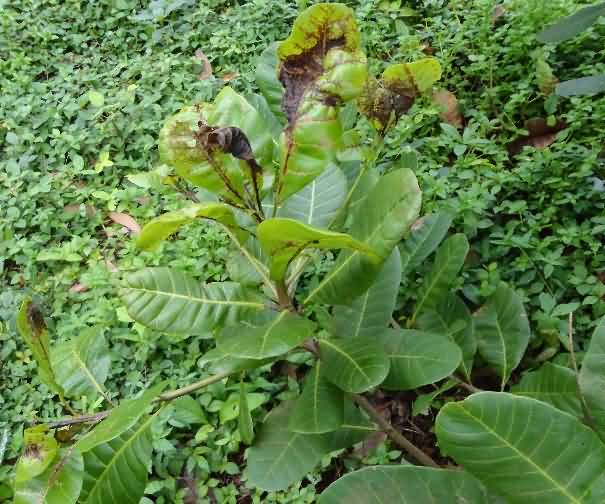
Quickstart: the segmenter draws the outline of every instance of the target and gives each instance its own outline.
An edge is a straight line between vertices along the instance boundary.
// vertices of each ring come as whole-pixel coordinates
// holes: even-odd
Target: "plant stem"
[[[416,446],[395,429],[365,397],[357,394],[352,394],[352,398],[361,408],[365,410],[370,417],[383,431],[387,436],[407,453],[412,456],[420,463],[425,466],[437,468],[441,467],[435,461]]]
[[[275,281],[275,285],[279,304],[282,309],[292,311],[293,309],[291,299],[288,293],[288,289],[284,280]]]
[[[575,375],[576,386],[583,413],[585,424],[589,426],[595,433],[599,434],[599,431],[595,428],[595,424],[581,389],[579,378],[579,374],[577,362],[574,349],[573,334],[573,312],[570,312],[568,319],[568,333],[570,356]]]
[[[167,402],[188,394],[217,382],[233,374],[232,372],[226,372],[213,375],[187,386],[161,394],[153,402]],[[113,409],[106,410],[90,415],[83,415],[48,423],[48,427],[52,429],[80,423],[98,423],[109,415],[114,410]]]
[[[463,380],[457,376],[453,375],[451,377],[458,381],[458,385],[466,390],[472,394],[473,393],[477,393],[482,392],[485,390],[476,387],[470,383],[468,383]]]

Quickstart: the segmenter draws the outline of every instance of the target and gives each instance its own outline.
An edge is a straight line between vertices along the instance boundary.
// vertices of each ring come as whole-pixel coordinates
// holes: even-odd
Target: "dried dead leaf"
[[[195,53],[195,58],[202,62],[203,67],[201,71],[197,77],[200,80],[204,80],[209,79],[213,75],[211,63],[205,54],[199,48]]]
[[[132,217],[127,214],[119,212],[111,212],[108,217],[114,222],[121,225],[128,230],[133,233],[140,233],[141,229],[138,223]]]
[[[458,100],[454,94],[447,90],[438,90],[433,93],[433,100],[441,109],[440,119],[445,122],[457,128],[463,128],[463,118],[460,112]]]
[[[69,290],[70,292],[75,293],[81,293],[86,292],[91,289],[86,285],[82,283],[78,282],[74,284],[73,284]]]
[[[506,10],[504,6],[501,4],[495,5],[492,11],[492,25],[495,25],[498,20],[499,19],[506,14]]]
[[[221,75],[221,79],[225,82],[228,82],[238,77],[239,77],[240,74],[236,72],[226,72]]]
[[[556,139],[556,135],[561,131],[567,128],[568,124],[562,120],[557,120],[553,126],[549,126],[546,119],[542,118],[533,118],[526,121],[525,126],[529,134],[521,137],[510,143],[507,147],[510,156],[517,156],[526,146],[532,146],[538,149],[544,149],[553,143]]]

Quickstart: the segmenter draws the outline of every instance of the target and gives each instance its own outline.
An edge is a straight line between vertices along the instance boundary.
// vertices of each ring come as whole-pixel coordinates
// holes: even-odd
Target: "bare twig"
[[[163,393],[156,398],[153,402],[165,401],[170,401],[182,396],[186,395],[217,382],[229,376],[234,373],[228,372],[213,375],[187,386],[171,391]],[[83,415],[47,423],[48,427],[52,429],[83,423],[98,423],[109,415],[114,409],[110,409],[89,415]]]
[[[423,465],[436,468],[440,467],[435,461],[396,430],[364,396],[356,394],[352,394],[352,399],[363,409],[367,412],[370,417],[383,431],[389,438],[410,455],[414,457],[417,461]]]
[[[595,427],[595,424],[581,389],[579,377],[579,372],[574,348],[573,335],[573,312],[570,312],[568,319],[568,336],[570,356],[575,375],[577,391],[583,412],[584,421],[593,431],[598,433],[598,431]]]
[[[466,382],[460,378],[454,375],[451,377],[458,381],[457,385],[463,388],[472,394],[475,393],[483,392],[483,389],[478,388],[471,384]]]

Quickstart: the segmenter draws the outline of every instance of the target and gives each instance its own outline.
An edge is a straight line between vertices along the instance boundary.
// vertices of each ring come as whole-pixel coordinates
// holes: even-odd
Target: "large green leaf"
[[[57,345],[51,352],[51,361],[57,382],[61,385],[66,395],[73,397],[87,396],[92,398],[97,394],[105,395],[103,385],[109,374],[111,363],[108,347],[102,330],[98,328],[88,328],[75,338]]]
[[[45,425],[41,425],[25,429],[23,435],[23,453],[17,462],[15,478],[17,482],[26,481],[36,477],[43,473],[51,464],[56,458],[58,451],[58,443]]]
[[[61,387],[57,382],[54,375],[50,360],[50,343],[47,328],[42,314],[37,306],[32,302],[31,298],[25,298],[22,303],[16,319],[17,328],[22,338],[31,352],[36,361],[39,377],[42,382],[61,397],[63,396],[63,391]]]
[[[469,250],[469,246],[468,241],[463,234],[455,234],[444,241],[442,245],[438,248],[432,268],[428,275],[425,278],[419,292],[415,309],[409,325],[414,325],[418,315],[428,308],[435,308],[448,294],[451,286],[455,281],[463,265]]]
[[[498,392],[483,392],[473,395],[461,402],[450,402],[441,409],[436,422],[436,433],[441,450],[485,484],[487,488],[503,496],[511,504],[597,504],[605,501],[605,448],[595,433],[574,417],[540,401]]]
[[[285,489],[293,483],[300,480],[318,464],[324,455],[331,451],[331,447],[329,435],[311,435],[292,432],[288,428],[288,420],[292,405],[287,402],[271,411],[258,432],[254,445],[248,450],[246,474],[248,485],[265,490],[272,491]]]
[[[227,354],[217,347],[205,353],[198,361],[198,366],[202,368],[207,367],[208,371],[213,374],[232,373],[257,368],[273,360],[272,358],[266,359],[250,359],[237,357]]]
[[[91,450],[84,454],[85,475],[81,498],[81,504],[106,504],[110,502],[124,504],[137,504],[143,495],[147,483],[148,475],[147,466],[151,459],[152,447],[151,425],[156,415],[144,417],[136,424],[125,430],[108,442],[97,445]]]
[[[110,442],[135,425],[151,404],[155,400],[165,387],[166,383],[160,383],[146,391],[138,398],[123,401],[115,408],[111,412],[101,423],[78,440],[75,447],[82,453],[87,452],[100,445]]]
[[[15,494],[13,504],[75,504],[81,492],[84,472],[84,465],[82,456],[79,451],[72,448],[65,448],[59,452],[54,465],[48,466],[44,472],[31,479],[15,482]]]
[[[289,419],[289,429],[295,432],[310,434],[318,434],[338,430],[344,422],[344,399],[343,392],[325,378],[324,365],[321,360],[317,360],[314,366],[309,372],[305,380],[302,395],[297,399]]]
[[[582,417],[582,411],[575,374],[573,370],[546,362],[538,370],[525,373],[519,383],[510,389],[516,395],[533,398],[550,404],[565,412],[569,413],[578,417]]]
[[[545,29],[537,35],[539,41],[545,43],[557,43],[571,38],[577,35],[589,27],[597,21],[599,17],[605,15],[605,1],[595,5],[589,6],[582,9],[570,16],[564,18],[555,24]]]
[[[333,164],[327,168],[315,179],[301,190],[289,197],[278,211],[278,216],[296,219],[304,223],[315,227],[326,228],[330,225],[344,201],[347,191],[347,183],[345,175],[339,167]]]
[[[325,434],[328,438],[330,447],[330,451],[334,451],[348,448],[364,440],[369,436],[377,431],[377,429],[351,399],[345,395],[343,412],[344,420],[341,428],[335,431]]]
[[[601,74],[599,75],[589,76],[570,80],[559,83],[556,88],[556,94],[560,96],[581,96],[599,93],[605,91],[605,75]]]
[[[239,227],[236,221],[232,210],[228,205],[220,203],[203,203],[193,205],[174,211],[165,213],[160,216],[155,218],[145,225],[137,239],[137,246],[145,250],[151,250],[156,248],[165,240],[177,231],[182,227],[200,218],[206,219],[220,223],[237,236],[240,241],[244,241],[246,237],[247,233]]]
[[[343,338],[352,338],[365,335],[369,336],[380,333],[387,327],[392,315],[398,297],[401,274],[401,263],[398,250],[395,246],[390,256],[385,262],[377,278],[370,288],[349,306],[337,306],[334,310],[334,334]]]
[[[412,330],[390,330],[384,340],[387,354],[391,361],[389,374],[381,387],[393,390],[410,390],[418,387],[436,382],[448,376],[459,366],[462,356],[459,347],[448,338],[437,334]]]
[[[319,504],[377,504],[381,503],[398,504],[494,504],[489,498],[485,489],[471,474],[460,471],[401,465],[368,467],[345,475],[334,482],[320,495]]]
[[[530,334],[530,329],[526,313],[520,298],[514,291],[505,284],[501,282],[490,299],[475,315],[475,329],[477,337],[479,351],[488,364],[494,368],[502,379],[501,384],[502,390],[508,380],[512,371],[517,367],[528,345]]]
[[[370,247],[380,256],[386,260],[396,245],[408,232],[411,226],[418,216],[421,200],[421,195],[416,178],[409,169],[401,169],[390,172],[381,177],[368,196],[357,208],[354,214],[350,233],[354,238]],[[314,301],[330,304],[349,304],[368,289],[378,275],[381,267],[359,252],[342,251],[333,268],[322,280],[317,287],[309,293],[304,302],[308,303]]]
[[[402,271],[404,275],[422,264],[427,257],[435,250],[444,238],[451,225],[452,219],[452,215],[444,212],[424,216],[413,224],[410,235],[403,243],[400,247]]]
[[[274,218],[263,221],[257,228],[257,236],[265,252],[271,259],[270,275],[272,279],[278,280],[283,279],[292,260],[306,248],[322,249],[340,249],[344,248],[356,250],[377,261],[380,259],[368,245],[354,239],[350,235],[311,227],[296,220],[285,218]]]
[[[121,289],[121,295],[131,317],[137,321],[155,330],[178,333],[200,333],[223,325],[236,323],[241,317],[263,310],[265,306],[261,298],[255,291],[247,289],[234,282],[222,282],[203,284],[181,272],[170,268],[159,267],[145,269],[126,276]]]
[[[589,410],[592,418],[601,437],[605,440],[605,316],[599,322],[592,336],[588,350],[582,362],[579,378],[580,388]]]
[[[284,93],[284,89],[278,77],[278,63],[277,50],[278,42],[274,42],[268,46],[261,54],[257,61],[256,73],[255,74],[256,83],[266,100],[270,109],[273,113],[280,121],[285,123],[286,119],[281,107],[282,100]]]
[[[217,334],[217,347],[221,352],[235,357],[251,359],[263,359],[283,354],[311,337],[315,329],[315,324],[311,321],[287,311],[282,311],[272,320],[260,326],[254,326],[247,322],[225,327]]]
[[[331,339],[323,339],[319,341],[321,359],[324,364],[323,368],[326,378],[344,391],[354,393],[361,393],[382,383],[389,371],[389,359],[381,345],[377,344],[376,339],[372,337],[359,337],[354,339],[335,338]]]
[[[425,331],[447,336],[461,348],[463,359],[458,369],[470,380],[474,358],[477,348],[477,343],[475,334],[474,321],[469,309],[461,298],[450,292],[435,306],[424,310],[419,316],[417,320],[418,327]]]
[[[289,196],[297,192],[319,175],[333,162],[341,143],[342,129],[339,119],[338,110],[341,103],[353,99],[364,89],[367,73],[365,55],[361,49],[360,38],[352,10],[342,4],[316,4],[303,11],[295,21],[290,36],[278,45],[279,78],[285,89],[282,101],[282,109],[286,114],[288,125],[280,139],[280,163],[277,187],[277,203],[281,204]]]

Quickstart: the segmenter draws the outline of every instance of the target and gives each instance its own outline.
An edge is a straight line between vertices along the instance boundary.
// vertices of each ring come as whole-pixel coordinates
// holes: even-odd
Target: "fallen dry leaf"
[[[205,54],[199,48],[195,53],[195,58],[202,62],[203,67],[201,71],[197,77],[200,80],[205,80],[209,78],[213,75],[211,63]]]
[[[443,121],[457,128],[463,128],[463,118],[460,112],[457,98],[453,93],[447,90],[438,90],[433,93],[433,99],[436,104],[440,106],[441,110],[440,116]]]
[[[526,121],[525,126],[529,134],[521,137],[508,144],[507,148],[510,156],[516,156],[527,146],[532,146],[538,149],[543,149],[552,144],[556,139],[556,134],[568,127],[566,122],[562,120],[557,120],[555,126],[548,126],[546,119],[542,118],[533,118]]]
[[[73,284],[69,290],[70,292],[75,293],[80,293],[88,291],[90,288],[86,285],[79,282],[78,282],[74,284]]]
[[[236,72],[224,72],[221,77],[224,82],[228,82],[238,77],[240,74]]]
[[[495,25],[498,20],[499,19],[506,14],[506,10],[504,6],[500,4],[495,6],[494,7],[492,11],[492,25]]]
[[[131,232],[136,233],[140,233],[141,229],[138,223],[132,217],[127,214],[118,212],[111,212],[108,217],[114,222],[121,225],[127,229]]]

